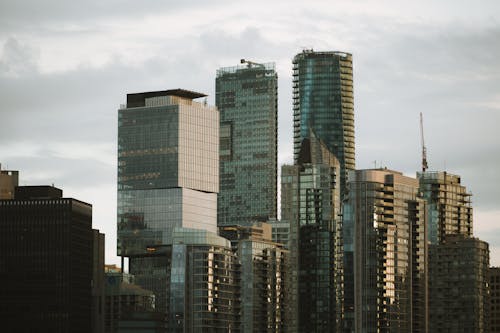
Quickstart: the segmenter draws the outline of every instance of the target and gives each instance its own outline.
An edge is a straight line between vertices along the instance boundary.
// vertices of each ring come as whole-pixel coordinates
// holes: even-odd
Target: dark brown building
[[[490,333],[500,333],[500,267],[490,267],[489,272],[490,302],[491,306],[490,307]]]
[[[91,306],[92,302],[91,289],[93,274],[93,250],[92,209],[91,205],[75,199],[62,197],[62,190],[49,186],[25,186],[16,188],[14,200],[0,200],[0,323],[3,332],[91,332]]]
[[[105,265],[104,261],[105,245],[105,235],[99,232],[99,230],[94,229],[92,230],[93,244],[92,277],[92,333],[104,333],[105,306],[105,271],[104,269]]]
[[[487,243],[476,238],[469,238],[463,235],[447,235],[441,244],[434,244],[429,246],[429,315],[430,321],[429,332],[489,332],[490,317],[489,312],[490,308],[489,289],[488,285],[489,279],[489,248]]]

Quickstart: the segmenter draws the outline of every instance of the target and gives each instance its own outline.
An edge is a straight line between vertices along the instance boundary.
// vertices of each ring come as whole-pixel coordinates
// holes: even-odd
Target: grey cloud
[[[0,77],[4,76],[15,77],[28,74],[32,74],[37,72],[37,63],[39,56],[39,50],[22,43],[13,37],[7,39],[3,47],[2,57],[0,59]]]
[[[43,28],[48,24],[67,22],[72,24],[85,23],[100,21],[108,21],[114,19],[130,18],[140,20],[152,14],[177,12],[203,7],[213,8],[219,4],[228,2],[224,0],[220,0],[205,2],[193,0],[175,1],[170,0],[162,1],[151,1],[117,0],[97,1],[91,0],[83,2],[79,2],[59,0],[45,0],[42,2],[34,0],[5,0],[0,5],[0,31],[8,31],[15,30],[19,31],[39,28]]]

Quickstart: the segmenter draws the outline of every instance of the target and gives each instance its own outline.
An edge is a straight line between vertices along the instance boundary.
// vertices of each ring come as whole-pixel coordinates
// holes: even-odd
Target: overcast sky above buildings
[[[251,1],[181,1],[91,0],[82,2],[46,0],[2,0],[0,4],[0,162],[4,169],[20,170],[21,185],[54,184],[64,190],[64,194],[93,204],[94,226],[106,234],[106,262],[116,262],[116,169],[117,109],[123,104],[127,93],[176,88],[184,88],[209,94],[208,103],[214,104],[215,74],[217,68],[237,65],[242,57],[257,62],[276,62],[279,79],[279,165],[292,162],[292,57],[304,49],[353,53],[354,73],[357,169],[386,166],[414,176],[421,166],[419,112],[423,112],[430,170],[445,170],[462,176],[462,181],[473,194],[475,236],[490,242],[492,265],[500,265],[500,8],[498,1]]]

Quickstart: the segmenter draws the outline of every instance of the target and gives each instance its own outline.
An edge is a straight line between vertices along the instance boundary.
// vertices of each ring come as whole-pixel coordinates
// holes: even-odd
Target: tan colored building
[[[15,187],[18,186],[18,171],[6,170],[2,170],[0,163],[0,200],[5,199],[13,199],[14,195]]]
[[[384,169],[353,170],[349,174],[349,195],[344,207],[343,231],[345,286],[344,320],[346,330],[358,332],[427,332],[427,250],[425,208],[425,202],[419,195],[417,179],[405,176],[400,172]]]

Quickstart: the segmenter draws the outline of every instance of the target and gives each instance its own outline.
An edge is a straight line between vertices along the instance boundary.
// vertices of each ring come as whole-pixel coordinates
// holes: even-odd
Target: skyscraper
[[[215,281],[209,286],[199,286],[204,282],[214,278],[213,265],[223,268],[223,263],[211,260],[219,249],[230,267],[223,272],[229,275],[218,279],[233,292],[234,288],[230,247],[224,248],[227,241],[217,236],[217,196],[219,181],[219,113],[215,107],[193,101],[207,95],[180,89],[132,94],[127,94],[127,105],[119,109],[118,148],[118,254],[129,257],[129,272],[134,275],[136,284],[154,293],[156,310],[166,315],[168,327],[173,331],[214,327],[221,328],[225,319],[235,328],[234,298],[228,298],[223,286],[215,285],[220,291],[213,289]],[[208,265],[206,270],[196,270],[198,265]],[[196,297],[196,304],[190,303]]]
[[[297,165],[283,165],[281,174],[282,184],[282,219],[290,223],[289,247],[290,251],[290,296],[292,307],[292,317],[294,321],[289,324],[300,332],[334,332],[340,327],[342,311],[342,270],[340,235],[341,227],[339,218],[340,206],[340,189],[338,185],[339,162],[323,143],[312,134],[303,140]]]
[[[0,304],[0,319],[3,332],[92,332],[92,315],[103,315],[98,311],[92,313],[92,285],[101,281],[93,281],[93,270],[93,249],[98,250],[98,244],[93,244],[93,233],[103,240],[103,236],[96,231],[92,232],[92,205],[74,199],[62,197],[62,190],[49,186],[22,186],[16,188],[14,199],[0,200],[0,293],[2,300]],[[95,259],[102,263],[104,253],[101,248]],[[93,322],[98,323],[99,317]]]
[[[357,170],[349,172],[349,190],[348,199],[344,205],[343,234],[345,262],[344,268],[345,276],[345,330],[351,332],[427,332],[427,271],[426,267],[427,249],[425,211],[425,201],[418,196],[418,183],[417,179],[404,176],[399,172],[383,169]]]
[[[186,227],[217,232],[217,209],[219,142],[219,113],[215,107],[193,101],[193,100],[207,95],[182,89],[128,94],[127,103],[118,113],[118,255],[127,256],[147,253],[147,247],[171,243],[172,230],[176,227]]]
[[[273,63],[260,64],[242,60],[246,65],[222,68],[217,71],[216,84],[216,104],[220,112],[220,188],[218,206],[218,225],[245,225],[250,226],[254,222],[264,222],[276,217],[277,209],[277,74]]]
[[[302,142],[312,132],[322,141],[339,161],[341,169],[340,178],[341,195],[344,195],[347,175],[347,171],[355,168],[354,115],[352,57],[350,53],[336,52],[315,52],[311,50],[305,50],[295,56],[293,60],[293,88],[294,140],[294,161],[297,163]]]
[[[465,186],[461,185],[461,180],[460,176],[451,174],[446,172],[437,172],[428,171],[416,173],[420,183],[420,190],[427,202],[428,206],[428,235],[429,241],[433,244],[437,244],[443,241],[447,235],[456,234],[460,234],[471,238],[473,234],[473,210],[471,204],[471,194],[467,192]]]

